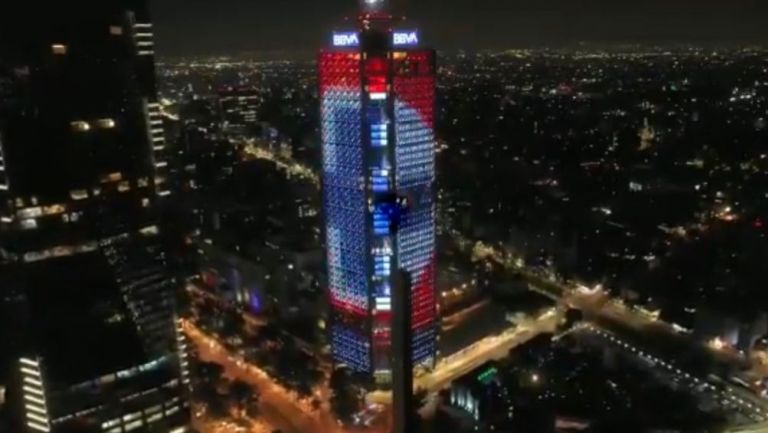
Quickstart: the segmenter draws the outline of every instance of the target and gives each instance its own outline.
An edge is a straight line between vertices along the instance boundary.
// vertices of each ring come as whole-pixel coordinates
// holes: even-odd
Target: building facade
[[[407,271],[412,279],[412,338],[413,360],[416,366],[432,366],[436,357],[437,318],[435,288],[435,145],[434,128],[435,106],[435,51],[420,47],[418,31],[396,29],[393,16],[378,10],[374,2],[360,14],[357,29],[333,32],[331,47],[319,53],[319,68],[323,153],[323,184],[329,293],[332,314],[330,332],[334,359],[355,371],[368,374],[385,387],[391,380],[391,334],[393,277],[399,269]]]
[[[156,99],[153,30],[144,0],[50,2],[32,0],[18,4],[0,6],[0,313],[0,338],[4,342],[0,360],[0,382],[7,387],[6,405],[14,412],[15,432],[56,432],[76,426],[90,431],[119,432],[184,432],[189,421],[183,336],[177,328],[174,297],[176,282],[168,270],[158,218],[158,202],[169,195],[162,108]]]
[[[217,91],[222,119],[222,130],[229,132],[249,133],[253,134],[259,126],[257,112],[262,101],[260,96],[255,88],[244,86],[222,86]]]

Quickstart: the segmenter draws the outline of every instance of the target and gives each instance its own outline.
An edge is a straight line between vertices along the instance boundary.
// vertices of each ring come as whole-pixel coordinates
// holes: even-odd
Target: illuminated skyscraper
[[[65,2],[31,0],[0,6],[0,342],[0,383],[8,387],[8,401],[18,420],[13,432],[58,432],[73,426],[110,433],[183,431],[189,420],[185,388],[184,359],[177,349],[184,344],[174,316],[174,280],[168,272],[157,219],[157,201],[168,194],[161,107],[155,96],[153,30],[144,0],[76,0]]]
[[[319,54],[319,65],[324,177],[323,182],[330,300],[333,313],[330,329],[334,359],[354,370],[370,374],[382,385],[390,384],[392,367],[391,338],[392,303],[391,289],[396,271],[401,268],[410,274],[412,281],[412,344],[414,365],[430,366],[435,362],[437,322],[435,287],[435,156],[434,152],[435,60],[434,51],[420,47],[418,31],[411,29],[398,30],[393,17],[383,11],[382,2],[366,0],[356,29],[334,32],[330,47]]]

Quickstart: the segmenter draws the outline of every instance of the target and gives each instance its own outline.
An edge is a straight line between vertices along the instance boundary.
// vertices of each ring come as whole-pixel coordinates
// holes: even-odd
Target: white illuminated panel
[[[357,32],[333,32],[333,46],[338,47],[357,47],[360,43],[359,36]]]
[[[40,368],[39,360],[28,358],[20,358],[19,362],[21,375],[23,380],[23,393],[26,423],[29,428],[36,431],[45,432],[50,432],[50,422],[48,414],[43,380]]]
[[[392,37],[392,42],[394,46],[414,46],[419,44],[419,36],[417,31],[413,30],[407,31],[394,31]]]
[[[376,309],[379,311],[391,311],[391,298],[387,297],[377,297],[376,300]]]

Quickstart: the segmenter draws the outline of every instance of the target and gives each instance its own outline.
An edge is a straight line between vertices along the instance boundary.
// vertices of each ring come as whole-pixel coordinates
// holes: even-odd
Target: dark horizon
[[[570,0],[399,0],[397,10],[413,19],[433,46],[445,49],[492,49],[549,46],[567,46],[583,40],[596,44],[626,44],[760,45],[768,43],[768,29],[762,22],[768,14],[768,7],[759,0],[678,0],[674,2],[662,0],[631,1],[623,0],[585,0],[578,2]],[[166,0],[154,2],[151,6],[155,24],[159,53],[164,56],[215,55],[265,51],[314,51],[325,43],[323,36],[355,11],[355,0],[327,0],[320,2],[305,0],[285,0],[278,2],[256,2],[249,0],[224,0],[217,2],[198,0]]]

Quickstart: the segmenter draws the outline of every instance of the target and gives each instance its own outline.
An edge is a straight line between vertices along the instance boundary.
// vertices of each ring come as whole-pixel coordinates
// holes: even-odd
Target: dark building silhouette
[[[410,348],[412,339],[411,318],[412,287],[410,275],[404,271],[400,271],[394,279],[392,298],[392,377],[394,433],[408,433],[413,431],[416,411],[413,392],[413,357]]]
[[[217,91],[222,120],[222,129],[229,132],[254,133],[259,125],[257,117],[257,113],[261,100],[255,88],[244,86],[222,86]]]
[[[166,187],[166,163],[161,108],[155,97],[153,31],[145,1],[135,0],[53,2],[34,0],[0,6],[0,342],[0,382],[8,387],[8,403],[16,425],[13,431],[58,432],[77,426],[107,432],[183,431],[188,422],[184,355],[178,349],[184,345],[174,314],[174,280],[168,271],[157,214],[158,200],[170,193]]]

